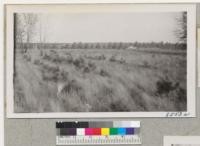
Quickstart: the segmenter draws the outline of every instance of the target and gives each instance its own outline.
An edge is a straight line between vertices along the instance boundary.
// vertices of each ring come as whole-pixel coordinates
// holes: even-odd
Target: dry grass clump
[[[55,81],[53,82],[57,81],[59,72],[60,72],[59,66],[55,65],[45,64],[43,62],[41,71],[42,75],[42,79],[45,81]]]

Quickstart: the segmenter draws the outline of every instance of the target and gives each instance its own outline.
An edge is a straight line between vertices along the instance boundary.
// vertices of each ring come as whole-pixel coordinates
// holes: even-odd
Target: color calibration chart
[[[112,144],[110,145],[121,144],[141,144],[140,131],[140,121],[100,121],[102,122],[96,121],[91,121],[87,122],[85,121],[81,121],[79,122],[56,122],[56,128],[57,132],[56,137],[56,145],[95,145],[95,144],[99,145]]]

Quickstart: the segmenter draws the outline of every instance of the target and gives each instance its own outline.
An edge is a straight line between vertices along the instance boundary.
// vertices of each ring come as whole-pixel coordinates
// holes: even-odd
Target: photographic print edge
[[[20,10],[18,9],[12,9],[12,10],[8,8],[6,12],[7,18],[6,17],[7,22],[6,26],[6,42],[7,46],[6,63],[6,80],[7,84],[6,85],[7,117],[10,118],[95,118],[108,118],[112,117],[115,118],[122,117],[120,118],[135,117],[167,117],[167,113],[177,113],[176,111],[172,112],[112,112],[108,113],[102,112],[98,112],[98,115],[96,112],[82,113],[69,112],[61,113],[56,113],[58,112],[52,113],[14,113],[13,91],[13,34],[13,30],[9,28],[13,25],[13,21],[12,17],[14,12],[18,12]],[[196,96],[196,67],[195,69],[196,63],[196,45],[195,47],[196,42],[195,41],[196,23],[195,19],[196,19],[196,8],[194,4],[171,4],[174,5],[179,5],[181,9],[187,10],[188,14],[188,38],[187,42],[188,46],[187,53],[187,92],[187,112],[182,112],[183,115],[179,117],[195,117],[196,115],[196,104],[195,100]],[[170,9],[170,5],[165,4],[159,4],[165,7],[165,5]],[[48,4],[43,6],[48,7]],[[147,4],[150,5],[152,4]],[[185,115],[187,116],[182,116]],[[178,116],[173,116],[176,117]]]

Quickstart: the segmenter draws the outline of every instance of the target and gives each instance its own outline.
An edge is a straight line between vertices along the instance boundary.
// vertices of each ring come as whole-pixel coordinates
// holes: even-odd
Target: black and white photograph
[[[187,53],[192,49],[190,41],[192,37],[189,28],[192,22],[190,9],[184,5],[176,10],[171,5],[163,6],[155,5],[156,10],[152,11],[148,10],[138,11],[117,11],[114,6],[96,6],[97,10],[86,11],[84,6],[79,6],[78,11],[56,12],[56,10],[46,11],[16,11],[12,12],[12,42],[7,40],[7,43],[13,43],[12,47],[12,51],[13,56],[6,56],[12,59],[12,70],[13,94],[12,101],[13,105],[12,110],[13,114],[34,113],[92,113],[97,116],[100,113],[118,113],[122,114],[138,112],[187,112],[189,98],[193,99],[193,97],[188,97],[188,84],[194,81],[188,81],[188,56],[192,55]],[[108,8],[111,7],[113,11],[104,10],[104,7]],[[139,6],[143,9],[146,7]],[[163,12],[162,7],[165,8]]]

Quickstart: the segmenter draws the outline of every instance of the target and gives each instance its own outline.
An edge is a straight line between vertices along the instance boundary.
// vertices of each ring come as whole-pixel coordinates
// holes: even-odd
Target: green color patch
[[[118,135],[118,128],[110,128],[110,135]]]

